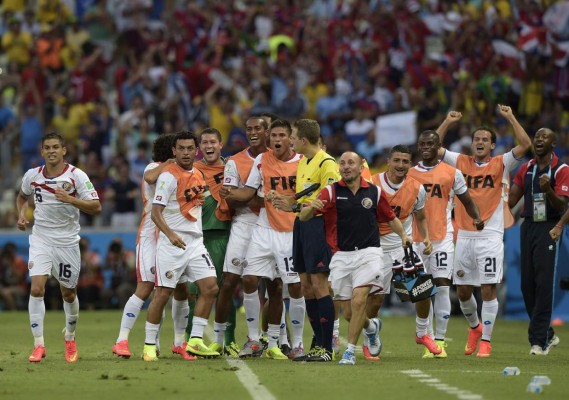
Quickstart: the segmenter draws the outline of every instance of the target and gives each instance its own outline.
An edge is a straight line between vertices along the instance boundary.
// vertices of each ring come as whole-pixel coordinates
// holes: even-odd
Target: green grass
[[[336,363],[313,364],[257,359],[245,361],[264,387],[278,399],[450,399],[461,398],[456,394],[444,393],[400,371],[418,369],[443,383],[488,399],[530,399],[538,396],[549,399],[569,399],[569,327],[556,328],[561,344],[546,357],[530,356],[527,340],[527,323],[499,320],[494,334],[492,358],[465,357],[462,353],[466,335],[466,322],[459,316],[451,318],[449,326],[448,359],[421,360],[422,347],[414,344],[414,317],[388,317],[383,320],[382,340],[384,344],[380,362],[365,361],[360,353],[355,367],[341,366]],[[167,351],[173,336],[171,318],[167,318],[162,334],[163,354],[158,363],[143,363],[140,358],[144,337],[144,314],[138,320],[129,340],[134,355],[129,361],[112,357],[111,348],[117,334],[121,316],[119,311],[81,312],[78,327],[77,338],[80,360],[71,366],[65,362],[63,354],[64,347],[61,331],[64,325],[63,311],[47,313],[45,331],[47,357],[37,365],[26,361],[33,345],[27,313],[0,312],[0,399],[69,398],[106,400],[111,399],[183,398],[204,399],[245,399],[251,397],[237,377],[241,366],[232,366],[224,359],[186,362]],[[548,375],[553,382],[541,394],[526,394],[526,386],[533,375]],[[521,368],[521,376],[503,376],[502,371],[507,365]],[[245,338],[244,319],[240,316],[238,338]],[[347,336],[347,323],[342,321],[342,337]],[[308,323],[305,330],[307,344],[310,328]]]

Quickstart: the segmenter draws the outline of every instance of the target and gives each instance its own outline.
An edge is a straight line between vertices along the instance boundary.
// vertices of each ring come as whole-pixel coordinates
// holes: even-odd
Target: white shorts
[[[493,237],[482,237],[476,238],[462,237],[458,237],[456,245],[456,254],[453,272],[453,282],[457,285],[464,285],[479,286],[482,284],[494,284],[502,282],[503,272],[504,246],[502,235]]]
[[[425,247],[422,243],[413,243],[417,254],[423,255],[426,272],[432,274],[433,278],[440,278],[451,279],[452,275],[454,260],[454,251],[453,234],[448,232],[444,240],[438,241],[432,241],[433,251],[428,257],[423,254]]]
[[[40,276],[51,275],[55,277],[63,287],[71,289],[75,288],[78,282],[81,264],[79,245],[71,247],[56,247],[46,244],[32,234],[29,238],[29,258],[28,267],[30,276]]]
[[[230,236],[228,242],[224,261],[223,272],[227,272],[242,276],[244,267],[247,265],[246,254],[251,242],[251,238],[255,225],[246,222],[238,221],[234,221],[231,226]]]
[[[155,283],[156,249],[157,244],[155,237],[140,237],[136,249],[136,266],[137,282],[150,282]]]
[[[260,226],[255,226],[249,245],[246,257],[247,263],[243,270],[243,275],[248,275],[265,277],[271,280],[278,278],[282,279],[284,284],[299,283],[300,279],[298,274],[294,269],[292,253],[292,246],[293,232],[279,232],[272,229]]]
[[[385,272],[383,265],[383,250],[379,247],[370,247],[364,249],[352,251],[339,251],[334,254],[330,263],[330,274],[335,300],[348,300],[352,298],[352,293],[354,288],[369,286],[373,288],[376,287],[381,290],[385,289],[382,285],[385,280],[383,276]]]
[[[171,244],[169,239],[161,232],[158,241],[156,251],[156,285],[171,288],[175,288],[177,284],[189,281],[194,282],[210,277],[216,278],[216,272],[215,267],[203,243],[203,237],[199,237],[188,233],[177,233],[183,240],[186,244],[186,249],[179,248]]]

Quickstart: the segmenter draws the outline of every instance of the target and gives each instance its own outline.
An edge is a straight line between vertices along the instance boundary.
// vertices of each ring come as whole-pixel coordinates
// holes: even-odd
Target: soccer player
[[[187,281],[196,282],[200,291],[193,317],[193,328],[185,350],[195,356],[210,357],[220,356],[217,352],[210,350],[203,341],[203,336],[209,314],[218,292],[215,268],[203,243],[202,223],[201,219],[203,199],[206,186],[202,173],[193,166],[197,150],[197,140],[193,132],[183,131],[176,134],[173,151],[176,162],[167,166],[158,177],[151,213],[152,220],[160,231],[156,251],[156,279],[155,292],[147,312],[146,335],[143,356],[143,361],[157,361],[156,346],[156,337],[164,308],[172,294],[177,301],[187,301]],[[185,325],[176,333],[176,337],[183,338]]]
[[[294,268],[292,253],[292,235],[294,215],[280,211],[272,205],[271,201],[275,194],[294,195],[297,168],[301,156],[295,153],[290,145],[291,126],[286,120],[277,120],[272,122],[270,129],[270,144],[272,150],[261,154],[255,159],[245,187],[241,189],[229,189],[226,198],[239,201],[249,201],[258,193],[264,197],[264,206],[261,210],[252,235],[246,257],[247,263],[243,271],[244,300],[249,334],[248,340],[240,353],[240,358],[258,355],[262,350],[259,341],[259,321],[260,305],[257,289],[260,277],[265,277],[269,299],[269,316],[267,357],[275,359],[288,359],[278,346],[282,313],[282,283],[287,284],[291,299],[289,312],[291,317],[293,334],[293,348],[302,346],[302,337],[305,314],[304,299],[301,293],[300,280]]]
[[[223,185],[220,191],[220,195],[234,211],[233,218],[223,266],[223,275],[219,295],[216,302],[214,329],[215,340],[210,347],[217,351],[221,350],[226,342],[225,333],[228,328],[234,331],[235,321],[235,315],[231,313],[234,291],[241,279],[246,262],[246,254],[250,243],[251,235],[259,214],[259,208],[254,205],[256,197],[249,202],[240,202],[226,196],[234,189],[244,188],[255,159],[258,155],[267,151],[266,140],[268,132],[268,126],[262,117],[252,116],[246,122],[246,133],[249,144],[248,148],[230,157],[227,161],[224,172]],[[235,355],[238,345],[224,349],[233,356],[238,356],[239,350]]]
[[[331,251],[326,241],[323,216],[319,215],[304,222],[296,218],[294,222],[293,247],[293,253],[295,269],[300,275],[301,283],[304,295],[308,317],[314,332],[315,345],[304,358],[303,349],[293,349],[294,360],[315,361],[332,361],[333,355],[333,334],[335,317],[333,300],[330,294],[328,281],[330,260],[332,256]],[[313,185],[319,183],[319,189],[338,181],[339,177],[336,161],[322,149],[319,143],[320,137],[320,128],[317,121],[309,119],[298,119],[293,125],[292,139],[295,151],[304,155],[299,164],[296,176],[296,192],[299,193]],[[288,198],[279,197],[272,202],[281,210],[299,212],[302,206],[312,203],[321,190],[317,189],[299,199],[299,202],[290,202]]]
[[[413,221],[415,219],[422,238],[424,247],[423,254],[428,256],[432,250],[432,245],[429,236],[427,220],[425,212],[426,192],[423,186],[414,179],[406,176],[411,166],[412,153],[406,145],[396,145],[389,152],[387,163],[388,171],[371,176],[372,183],[379,186],[387,198],[392,209],[402,223],[406,234],[411,238]],[[386,294],[390,293],[390,285],[393,274],[392,266],[404,264],[404,251],[401,245],[399,236],[385,223],[380,223],[379,227],[383,252],[383,290],[375,292],[368,299],[366,307],[367,314],[369,318],[377,316]],[[431,354],[440,354],[442,350],[427,333],[431,300],[428,298],[415,303],[416,313],[416,342],[425,346]],[[369,335],[364,335],[364,341],[363,352],[366,359],[374,359],[382,348],[372,349]]]
[[[131,354],[128,342],[129,334],[135,323],[145,302],[149,297],[154,288],[155,276],[155,265],[157,236],[155,223],[151,220],[152,201],[158,177],[165,167],[175,162],[172,151],[174,134],[164,134],[157,138],[153,146],[153,161],[145,168],[141,186],[143,211],[137,235],[136,256],[137,286],[135,292],[126,303],[123,313],[118,337],[112,349],[113,353],[124,358],[130,358]],[[187,314],[187,302],[174,300],[172,304],[172,316],[174,321],[175,331],[179,331],[179,325],[184,325]],[[174,340],[173,352],[185,358],[190,356],[185,352],[185,348],[178,338]],[[159,351],[159,344],[157,338],[157,351]]]
[[[75,339],[75,333],[79,310],[76,288],[80,272],[79,225],[80,210],[91,215],[97,215],[102,211],[97,193],[87,175],[81,170],[65,162],[64,157],[67,151],[64,138],[59,133],[51,132],[43,137],[41,143],[41,154],[45,161],[45,165],[28,170],[23,177],[21,188],[16,200],[18,214],[17,229],[24,231],[29,223],[26,217],[29,196],[33,196],[35,206],[34,213],[34,224],[29,240],[30,245],[28,266],[31,282],[30,296],[28,308],[32,333],[34,340],[34,349],[28,359],[31,362],[40,362],[46,353],[43,331],[44,327],[45,309],[44,296],[47,279],[51,274],[58,280],[63,299],[63,304],[66,320],[64,334],[66,362],[73,363],[77,361],[78,355]]]
[[[344,365],[352,365],[356,364],[355,349],[362,327],[373,334],[378,342],[379,327],[377,319],[368,319],[366,315],[366,300],[372,287],[382,289],[383,273],[382,265],[383,252],[380,246],[379,224],[385,221],[400,238],[404,247],[411,244],[400,221],[395,215],[385,195],[380,187],[369,183],[360,176],[364,169],[362,157],[352,152],[344,152],[340,159],[341,180],[325,187],[312,203],[302,208],[299,218],[302,221],[308,221],[317,213],[324,213],[325,223],[326,239],[334,254],[330,263],[330,271],[334,295],[339,299],[350,302],[352,313],[349,325],[348,345],[339,364]]]
[[[520,231],[521,259],[521,288],[527,314],[529,318],[528,337],[531,355],[547,355],[551,349],[559,344],[560,340],[551,326],[551,319],[554,295],[558,247],[551,237],[550,231],[558,228],[554,227],[566,209],[569,198],[569,167],[559,159],[554,152],[557,141],[557,134],[549,128],[541,128],[536,133],[533,140],[535,157],[522,165],[514,178],[508,201],[511,208],[524,196],[524,207],[521,215],[524,219]]]
[[[531,140],[508,106],[498,105],[498,111],[512,126],[518,145],[509,152],[492,157],[491,153],[496,144],[496,133],[487,127],[477,127],[472,134],[472,157],[440,148],[439,155],[442,160],[462,171],[471,196],[478,206],[485,224],[482,232],[476,229],[471,218],[462,204],[457,204],[454,213],[458,233],[456,243],[453,273],[453,281],[456,286],[461,309],[470,326],[467,342],[464,351],[465,356],[475,353],[480,341],[477,357],[491,357],[491,337],[498,312],[497,283],[501,282],[503,274],[504,246],[503,242],[504,226],[504,199],[506,195],[502,182],[509,182],[509,175],[521,162],[522,158],[531,146]],[[437,131],[442,143],[448,126],[461,118],[461,113],[452,110]],[[481,318],[483,323],[479,321],[476,300],[472,293],[475,286],[481,288],[482,304]]]
[[[410,169],[407,176],[414,179],[422,184],[427,194],[427,200],[425,210],[429,224],[429,238],[432,242],[433,251],[425,260],[426,270],[433,275],[434,281],[438,289],[434,299],[433,311],[436,324],[435,341],[444,350],[440,353],[433,357],[447,358],[444,342],[451,310],[451,304],[449,295],[454,255],[453,230],[451,218],[451,191],[456,195],[473,221],[473,226],[478,230],[483,230],[484,224],[477,206],[471,198],[462,173],[454,167],[441,162],[438,157],[441,144],[437,131],[427,130],[420,134],[418,140],[418,149],[422,158],[418,165]],[[413,226],[413,239],[420,253],[425,250],[424,239],[415,220]],[[423,357],[428,358],[434,355],[426,348]]]
[[[225,161],[221,156],[222,145],[221,140],[221,134],[216,128],[206,128],[200,134],[200,149],[203,155],[203,159],[195,163],[195,167],[203,173],[208,190],[202,208],[202,227],[204,235],[204,244],[210,255],[216,270],[218,286],[221,285],[223,266],[231,225],[231,212],[225,200],[220,197],[220,190],[223,184]],[[226,331],[226,337],[222,346],[210,347],[221,354],[225,352],[236,357],[239,351],[234,335],[235,329],[235,317],[236,309],[231,301],[229,315],[232,322],[230,329]],[[192,319],[197,297],[199,293],[196,283],[190,283],[189,288],[189,301],[190,309],[185,336],[189,337],[192,329]],[[214,346],[216,342],[212,342],[212,346]]]

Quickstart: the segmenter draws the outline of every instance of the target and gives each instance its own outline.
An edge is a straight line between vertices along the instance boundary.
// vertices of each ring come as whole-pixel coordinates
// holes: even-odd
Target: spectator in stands
[[[123,230],[135,229],[138,225],[138,214],[136,208],[136,201],[140,195],[139,185],[131,180],[129,174],[129,167],[127,163],[121,163],[118,168],[118,179],[112,182],[105,194],[105,203],[112,203],[113,213],[111,217],[111,227],[115,228],[119,228]]]
[[[82,237],[79,242],[81,261],[81,272],[77,288],[78,294],[81,298],[81,302],[80,305],[82,309],[93,310],[98,307],[101,299],[101,292],[104,286],[104,277],[101,268],[101,262],[99,254],[89,249],[90,243],[89,238]]]
[[[103,275],[105,279],[104,288],[102,294],[103,306],[123,309],[131,294],[134,290],[136,286],[136,274],[134,266],[134,252],[126,250],[120,238],[116,238],[110,243],[103,267]]]
[[[0,253],[0,298],[3,302],[5,307],[9,310],[13,310],[20,309],[24,303],[27,296],[27,283],[26,279],[27,271],[27,265],[23,258],[17,254],[17,249],[15,243],[7,242]]]

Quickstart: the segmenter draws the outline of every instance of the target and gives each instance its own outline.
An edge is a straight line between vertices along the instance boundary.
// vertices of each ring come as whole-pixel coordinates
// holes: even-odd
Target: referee
[[[329,289],[328,278],[330,270],[329,265],[332,255],[326,240],[323,216],[319,215],[309,221],[301,222],[297,217],[294,222],[293,239],[293,259],[295,271],[299,273],[306,304],[306,311],[314,333],[315,345],[303,358],[298,354],[293,360],[310,362],[314,361],[321,362],[332,361],[333,356],[332,341],[335,315],[333,302]],[[296,194],[315,184],[322,188],[339,180],[338,168],[334,158],[321,149],[318,143],[320,136],[320,128],[316,120],[306,119],[299,119],[293,125],[292,138],[295,151],[304,155],[298,166],[296,181]],[[279,210],[292,211],[298,213],[303,205],[311,204],[321,190],[317,189],[312,192],[299,198],[297,202],[291,202],[291,198],[281,197],[272,202]]]

